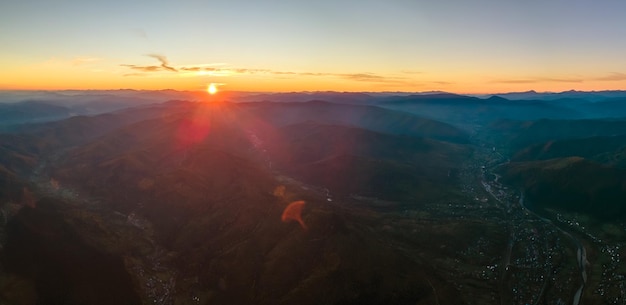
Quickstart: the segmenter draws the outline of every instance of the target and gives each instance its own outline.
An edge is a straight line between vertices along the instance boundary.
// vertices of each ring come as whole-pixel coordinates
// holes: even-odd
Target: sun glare
[[[207,89],[207,92],[212,95],[216,94],[218,90],[216,85],[213,83],[209,84],[209,85]]]

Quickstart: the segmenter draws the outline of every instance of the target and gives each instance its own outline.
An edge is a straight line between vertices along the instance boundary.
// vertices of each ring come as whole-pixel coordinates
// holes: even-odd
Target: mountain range
[[[0,201],[0,303],[15,304],[494,304],[502,302],[493,291],[502,291],[503,253],[511,242],[513,217],[501,201],[506,192],[523,192],[528,208],[549,218],[552,213],[576,213],[606,222],[622,222],[625,212],[626,100],[624,91],[541,93],[533,92],[475,96],[442,93],[236,93],[205,97],[195,92],[117,90],[111,91],[3,92],[0,96]],[[492,171],[505,186],[495,191],[487,186]],[[556,290],[547,289],[550,300],[561,300]],[[590,303],[595,296],[584,293]]]

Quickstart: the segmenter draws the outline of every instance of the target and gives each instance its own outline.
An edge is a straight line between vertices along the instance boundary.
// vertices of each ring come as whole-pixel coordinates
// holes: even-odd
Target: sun
[[[217,87],[214,83],[210,83],[207,88],[207,92],[212,95],[216,94],[218,91]]]

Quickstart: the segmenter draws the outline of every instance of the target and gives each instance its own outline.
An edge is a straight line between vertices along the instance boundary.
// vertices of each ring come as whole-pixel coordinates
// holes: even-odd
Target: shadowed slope
[[[251,103],[243,105],[252,115],[273,125],[282,126],[312,121],[328,124],[348,125],[390,134],[432,138],[461,143],[468,143],[468,134],[453,126],[445,123],[415,116],[407,113],[371,106],[335,104],[322,101],[311,101],[304,103]]]
[[[525,191],[532,206],[540,207],[555,207],[578,212],[588,213],[606,219],[622,218],[626,213],[626,185],[622,182],[626,180],[626,171],[605,166],[577,157],[564,158],[541,161],[511,163],[502,167],[503,179],[509,183],[521,186]]]
[[[494,136],[505,145],[509,145],[514,149],[520,149],[532,144],[545,142],[553,140],[576,139],[598,136],[607,136],[622,135],[626,134],[626,120],[599,120],[547,120],[529,121],[525,122],[521,121],[513,121],[503,120],[490,125],[490,129],[494,131]]]
[[[283,127],[280,131],[284,143],[278,151],[270,149],[270,154],[275,161],[276,167],[312,184],[327,188],[335,195],[346,195],[353,194],[392,200],[410,201],[421,204],[425,201],[442,200],[448,196],[454,196],[458,181],[456,176],[462,163],[469,157],[470,150],[465,146],[428,139],[385,134],[354,127],[307,123]]]
[[[547,159],[578,156],[589,159],[603,164],[616,166],[622,168],[626,168],[626,134],[619,136],[592,137],[581,139],[570,139],[553,141],[532,145],[520,151],[514,155],[513,160],[518,161],[547,160]]]
[[[211,303],[224,304],[384,304],[414,304],[418,302],[449,304],[462,303],[455,289],[419,260],[383,243],[384,235],[373,234],[366,223],[375,222],[376,214],[357,207],[350,207],[340,202],[327,203],[324,195],[312,190],[305,190],[302,185],[289,179],[278,177],[270,170],[267,160],[274,158],[272,147],[284,148],[301,135],[316,141],[318,136],[327,137],[333,145],[340,145],[340,138],[326,136],[335,133],[362,152],[381,159],[403,157],[417,163],[421,153],[447,165],[457,162],[445,153],[441,156],[431,149],[449,147],[461,156],[465,150],[455,145],[422,139],[396,137],[348,127],[320,126],[320,132],[296,128],[274,129],[260,118],[250,114],[244,105],[199,105],[191,111],[161,118],[143,121],[117,130],[68,151],[50,173],[64,185],[69,185],[90,196],[99,199],[101,205],[148,220],[154,226],[157,239],[168,251],[166,265],[178,271],[176,299],[183,301],[193,294]],[[298,200],[307,201],[300,212],[308,230],[304,231],[297,222],[281,222],[281,215],[289,203]],[[384,143],[399,145],[400,149],[385,148],[373,154],[374,147]],[[275,188],[282,185],[286,191],[277,197]],[[360,142],[371,138],[376,143],[369,146]],[[393,163],[382,162],[385,171]],[[434,295],[432,284],[441,293]],[[322,151],[320,157],[328,154]]]

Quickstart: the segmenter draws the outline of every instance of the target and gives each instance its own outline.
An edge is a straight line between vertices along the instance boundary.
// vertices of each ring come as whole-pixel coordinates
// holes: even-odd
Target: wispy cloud
[[[445,81],[433,81],[430,83],[441,85],[450,85],[454,84],[453,82]]]
[[[352,74],[339,74],[335,75],[346,79],[347,79],[359,81],[378,81],[385,80],[388,78],[383,76],[370,73],[354,73]]]
[[[406,84],[410,79],[403,76],[392,76],[372,73],[368,72],[358,73],[338,73],[316,72],[300,72],[253,68],[231,68],[222,63],[191,65],[176,67],[171,64],[165,56],[157,54],[148,54],[148,56],[158,60],[161,65],[146,65],[124,64],[120,65],[142,73],[128,73],[123,76],[145,76],[145,73],[169,71],[178,73],[182,76],[200,76],[205,75],[216,76],[253,75],[271,75],[285,77],[293,76],[312,77],[332,77],[361,82],[392,83],[401,83]]]
[[[121,66],[127,67],[134,70],[145,72],[154,72],[165,71],[178,72],[178,70],[170,65],[166,57],[162,55],[156,54],[149,54],[145,56],[157,59],[161,64],[160,66],[153,65],[145,66],[129,64],[121,64]]]
[[[529,77],[531,78],[509,79],[500,79],[492,81],[492,83],[516,84],[530,84],[550,82],[561,83],[581,83],[585,80],[578,78],[557,78],[535,77]]]
[[[404,77],[384,75],[372,73],[349,73],[347,74],[327,74],[330,76],[338,77],[354,81],[365,82],[385,83],[390,84],[394,83],[397,84],[402,84],[407,85],[411,83],[411,79]]]
[[[183,67],[179,69],[183,71],[195,72],[209,70],[213,71],[216,68],[212,68],[194,67]]]
[[[166,57],[162,55],[156,54],[148,54],[147,56],[154,58],[161,62],[161,67],[165,69],[170,71],[177,72],[177,69],[176,69],[169,65],[169,63]]]
[[[145,72],[155,72],[164,70],[159,66],[139,66],[127,64],[122,64],[121,66],[127,67],[131,69],[140,71]]]
[[[542,80],[549,82],[571,83],[581,83],[585,81],[583,79],[575,78],[545,78]]]
[[[626,74],[618,72],[614,72],[606,76],[597,78],[594,80],[607,81],[621,81],[626,80]]]
[[[274,73],[272,74],[281,75],[296,75],[299,73],[287,71],[275,71],[271,73]]]
[[[496,80],[492,81],[492,83],[496,83],[513,84],[527,84],[540,82],[539,80],[533,79],[499,79],[501,80]]]

